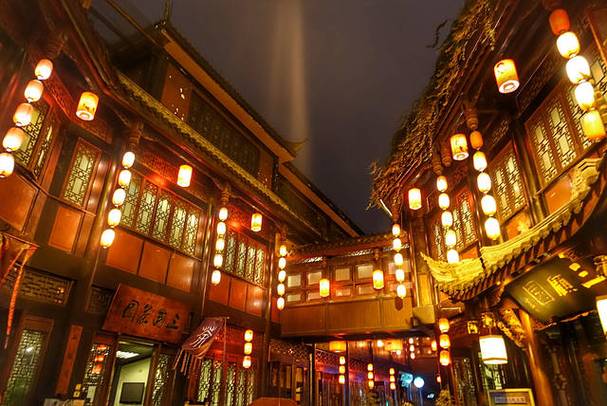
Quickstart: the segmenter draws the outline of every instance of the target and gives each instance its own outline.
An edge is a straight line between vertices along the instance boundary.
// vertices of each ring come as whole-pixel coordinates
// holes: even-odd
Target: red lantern
[[[559,35],[565,32],[569,31],[571,26],[569,16],[566,10],[562,9],[555,9],[550,15],[549,20],[550,26],[552,31],[554,35]]]

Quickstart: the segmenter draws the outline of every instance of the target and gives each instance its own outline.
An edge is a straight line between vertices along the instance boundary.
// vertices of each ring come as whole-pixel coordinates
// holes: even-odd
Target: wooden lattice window
[[[255,378],[256,372],[255,368],[251,368],[245,369],[237,363],[227,363],[225,378],[225,387],[222,381],[222,374],[224,367],[224,363],[217,360],[205,359],[201,364],[198,381],[197,400],[205,404],[219,406],[219,395],[223,386],[226,390],[225,397],[222,404],[226,406],[245,406],[250,404],[253,400],[255,396]]]
[[[457,242],[456,249],[461,250],[466,248],[477,241],[478,237],[476,231],[476,223],[475,218],[473,215],[473,196],[467,188],[463,188],[453,197],[453,207],[454,227],[457,237]]]
[[[68,201],[78,206],[83,206],[95,171],[100,154],[100,150],[93,146],[79,139],[76,145],[64,188],[63,193],[63,198]]]
[[[3,405],[19,405],[28,403],[27,400],[31,390],[34,389],[34,383],[42,354],[43,346],[46,335],[43,331],[24,329],[21,333],[18,346],[8,380],[6,383]]]
[[[525,192],[519,165],[514,152],[512,145],[508,144],[492,161],[488,171],[493,181],[494,187],[493,194],[496,199],[498,209],[497,216],[503,223],[507,220],[525,205]]]
[[[161,406],[167,403],[165,399],[169,397],[168,395],[170,391],[169,383],[172,363],[171,361],[172,357],[167,354],[159,354],[158,359],[154,373],[154,379],[152,395],[152,406]]]
[[[15,157],[17,162],[24,166],[29,167],[34,160],[35,152],[39,143],[40,136],[43,132],[44,124],[50,107],[43,101],[33,104],[33,112],[30,124],[22,128],[25,134],[25,138],[19,150],[15,152]]]
[[[428,225],[430,229],[430,252],[432,257],[441,260],[445,260],[446,256],[444,241],[445,228],[441,225],[441,213],[439,210],[436,215],[432,217]]]
[[[266,250],[263,245],[252,239],[229,228],[226,238],[226,248],[223,266],[224,271],[230,273],[257,285],[262,285],[265,277],[266,261]]]

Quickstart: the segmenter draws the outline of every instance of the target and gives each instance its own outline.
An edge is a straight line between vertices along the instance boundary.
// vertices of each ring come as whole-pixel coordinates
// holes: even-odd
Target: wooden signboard
[[[533,395],[531,389],[527,388],[512,388],[514,389],[489,390],[489,402],[490,406],[535,406]]]
[[[125,285],[120,284],[114,296],[106,317],[103,327],[104,330],[150,339],[163,342],[180,343],[189,315],[189,307],[181,302]]]

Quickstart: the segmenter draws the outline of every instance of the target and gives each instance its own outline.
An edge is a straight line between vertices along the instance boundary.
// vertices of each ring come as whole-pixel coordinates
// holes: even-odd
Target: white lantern
[[[453,216],[451,211],[443,211],[441,215],[441,223],[443,227],[451,227],[453,224]]]
[[[281,297],[277,298],[277,309],[279,310],[283,310],[285,306],[285,301],[284,297]]]
[[[373,288],[377,290],[380,290],[384,288],[384,274],[382,270],[378,269],[375,269],[372,275],[373,287]]]
[[[134,164],[136,156],[135,156],[134,152],[130,151],[126,151],[123,155],[122,160],[122,166],[126,169],[127,169],[131,168]]]
[[[447,252],[447,262],[450,263],[458,263],[459,261],[460,260],[458,251],[454,249],[449,249]]]
[[[394,255],[394,264],[397,266],[402,266],[404,263],[404,258],[402,254],[401,253],[397,253],[395,254]]]
[[[285,285],[283,283],[279,283],[277,286],[277,293],[279,296],[283,296],[285,293]]]
[[[43,93],[44,87],[41,81],[34,79],[35,80],[30,80],[26,86],[24,93],[24,96],[28,102],[32,103],[33,102],[37,102],[41,97]]]
[[[19,149],[23,143],[26,138],[26,134],[21,128],[17,127],[11,127],[6,133],[2,143],[3,147],[8,151],[15,151]]]
[[[263,217],[261,213],[254,213],[251,218],[251,230],[254,232],[260,232],[262,228]]]
[[[489,335],[485,336],[481,336],[479,339],[482,360],[485,364],[492,365],[499,365],[506,364],[508,361],[507,353],[504,338],[500,335]]]
[[[99,98],[94,92],[86,91],[81,94],[80,99],[78,103],[76,114],[77,117],[84,121],[91,121],[94,119],[96,112],[98,106]]]
[[[112,198],[112,203],[116,206],[120,206],[124,204],[126,197],[126,192],[125,190],[121,188],[117,188],[114,192]]]
[[[106,248],[110,247],[113,243],[115,238],[115,233],[114,229],[110,228],[108,228],[103,231],[101,235],[100,242],[101,247]]]
[[[0,178],[4,178],[10,176],[13,172],[15,163],[14,158],[12,154],[7,152],[2,152],[4,153],[0,153]]]
[[[251,367],[252,363],[251,357],[249,355],[245,355],[243,358],[243,360],[242,364],[244,369],[247,369]]]
[[[224,250],[225,248],[225,239],[220,237],[218,238],[217,239],[215,245],[215,250],[220,252]]]
[[[406,297],[407,295],[407,293],[406,288],[404,284],[401,284],[397,285],[397,291],[396,289],[397,295],[398,297],[402,299]]]
[[[441,209],[446,210],[449,208],[450,204],[450,200],[449,195],[445,193],[441,193],[438,198],[438,204]]]
[[[438,176],[436,180],[436,186],[438,191],[441,192],[445,192],[448,188],[448,184],[447,179],[445,176],[441,175],[442,176]]]
[[[487,160],[485,154],[481,151],[476,151],[473,156],[473,165],[475,169],[476,170],[480,172],[484,171],[487,167]]]
[[[227,208],[225,207],[221,207],[218,214],[218,217],[220,221],[224,221],[227,220],[228,216],[229,213]]]
[[[484,226],[487,237],[491,239],[492,240],[497,240],[501,235],[500,225],[498,220],[497,219],[493,217],[489,217],[485,222]]]
[[[285,257],[287,255],[288,251],[286,245],[282,244],[279,248],[279,254],[281,257]]]
[[[492,186],[491,178],[490,177],[487,173],[483,172],[482,172],[478,175],[477,180],[477,184],[478,188],[482,193],[486,193],[490,191]]]
[[[404,269],[400,268],[397,268],[395,271],[395,279],[399,282],[403,282],[405,279],[405,273]]]
[[[121,187],[126,189],[130,183],[132,177],[132,173],[127,169],[124,169],[120,171],[118,179],[118,183]]]
[[[214,269],[211,275],[211,284],[215,286],[219,285],[219,284],[221,281],[221,271],[217,269]]]
[[[399,224],[398,223],[394,223],[392,227],[392,235],[395,237],[399,237],[401,233],[401,228]]]
[[[108,216],[107,220],[110,227],[115,227],[120,224],[121,216],[121,210],[117,208],[113,208],[108,212]]]
[[[214,256],[213,263],[214,267],[218,268],[222,267],[223,263],[223,255],[220,253],[216,253]]]
[[[402,242],[400,238],[394,238],[392,242],[392,246],[393,250],[398,251],[400,251],[402,248]]]
[[[13,120],[14,124],[18,127],[23,127],[29,125],[31,122],[34,111],[33,106],[28,103],[22,103],[18,105],[18,106],[13,116]]]
[[[455,232],[452,228],[449,228],[445,233],[445,245],[449,248],[454,248],[457,243],[457,236]]]
[[[589,64],[585,57],[578,55],[569,60],[566,65],[566,71],[569,79],[573,84],[577,84],[583,81],[587,80],[591,78],[591,72]]]
[[[319,282],[319,295],[324,298],[329,296],[330,294],[330,280],[327,278],[321,278]]]
[[[493,196],[488,194],[484,195],[481,199],[481,207],[484,214],[488,216],[492,216],[496,213],[497,209],[496,202]]]
[[[279,282],[283,283],[286,279],[286,271],[282,270],[281,269],[278,273],[277,277]]]
[[[569,31],[561,34],[557,39],[557,48],[559,52],[564,58],[569,59],[577,55],[580,51],[580,43],[576,34]]]
[[[217,234],[221,236],[225,235],[227,230],[227,227],[225,222],[218,222],[216,228]]]
[[[53,63],[48,59],[41,59],[38,63],[35,68],[34,73],[38,80],[44,80],[48,79],[51,75],[53,70]]]
[[[287,262],[285,257],[280,257],[278,261],[278,266],[281,270],[286,268]]]
[[[593,108],[595,101],[595,90],[592,84],[588,81],[584,81],[577,85],[574,92],[576,101],[582,110],[587,111]]]

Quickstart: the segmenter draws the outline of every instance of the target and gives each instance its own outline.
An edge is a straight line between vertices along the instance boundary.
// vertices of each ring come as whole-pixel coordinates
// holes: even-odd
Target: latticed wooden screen
[[[465,248],[477,241],[478,237],[476,231],[476,223],[475,218],[473,215],[473,196],[467,188],[463,188],[454,196],[453,203],[454,228],[457,236],[457,242],[456,249],[460,250]]]
[[[265,247],[261,244],[243,234],[239,233],[229,228],[226,239],[226,248],[224,260],[224,271],[232,274],[255,284],[262,285],[265,277],[266,261],[267,256]]]
[[[430,242],[431,254],[435,259],[445,260],[445,255],[444,236],[445,230],[441,223],[441,213],[438,211],[437,215],[433,216],[429,224],[431,237]]]
[[[169,389],[170,368],[172,356],[166,354],[159,354],[157,364],[154,373],[154,378],[152,396],[152,406],[160,406],[163,404],[163,400],[167,397]]]
[[[47,104],[41,101],[34,105],[34,110],[32,116],[31,123],[28,125],[23,127],[26,137],[20,149],[15,152],[15,159],[21,164],[28,167],[33,157],[35,148],[43,128],[43,125],[49,109]]]
[[[63,198],[72,203],[79,206],[83,205],[100,154],[100,150],[83,141],[79,141],[76,145],[73,156],[70,169],[69,169],[63,193]]]
[[[45,333],[39,331],[24,329],[22,332],[9,377],[7,382],[3,401],[2,405],[10,406],[26,404],[28,395],[33,388],[34,380],[40,361],[42,349],[45,337]]]
[[[525,206],[525,193],[519,165],[514,152],[512,145],[508,144],[492,161],[488,171],[493,181],[494,196],[496,199],[498,210],[497,216],[503,222],[507,220],[520,209]]]
[[[225,387],[225,392],[221,406],[245,406],[250,404],[253,400],[255,396],[255,374],[256,372],[254,368],[244,369],[239,364],[233,363],[227,363],[225,370],[225,382],[223,381],[224,365],[221,361],[215,360],[207,359],[202,362],[198,383],[197,401],[214,406],[220,406],[221,392]]]
[[[93,343],[86,365],[85,373],[82,384],[83,391],[91,393],[95,392],[95,400],[98,400],[109,368],[109,357],[111,353],[111,346],[103,343]]]

